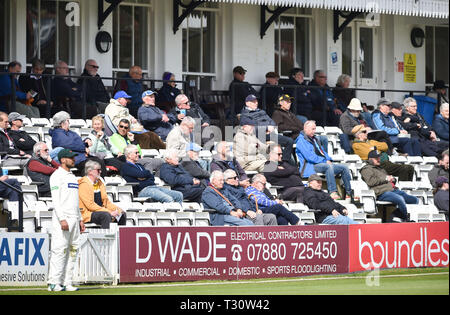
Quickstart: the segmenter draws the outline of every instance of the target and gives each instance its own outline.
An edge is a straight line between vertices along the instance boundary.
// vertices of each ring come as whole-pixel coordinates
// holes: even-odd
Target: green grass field
[[[411,295],[449,295],[449,268],[420,268],[413,269],[382,270],[371,272],[329,276],[313,276],[298,278],[268,279],[233,281],[210,281],[175,283],[127,284],[121,284],[117,286],[89,285],[83,285],[78,292],[48,292],[45,287],[35,288],[10,288],[0,287],[0,295],[117,295],[219,295],[244,296],[249,294],[254,296],[265,295],[332,295],[336,294],[343,295],[374,295],[381,294],[388,295],[392,294]]]

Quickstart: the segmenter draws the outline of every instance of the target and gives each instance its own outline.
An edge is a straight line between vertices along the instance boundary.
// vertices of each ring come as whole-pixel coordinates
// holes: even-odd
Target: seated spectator
[[[432,124],[432,128],[435,132],[438,137],[442,140],[449,141],[449,103],[443,103],[440,107],[440,113],[435,116]]]
[[[44,142],[37,142],[33,148],[33,154],[26,165],[24,169],[24,174],[30,177],[33,182],[38,182],[38,191],[39,195],[47,197],[51,195],[50,178],[54,171],[56,171],[60,165],[60,164],[51,158],[47,144]]]
[[[45,69],[45,63],[41,60],[35,58],[32,62],[32,65],[30,75],[21,75],[19,78],[19,85],[22,91],[36,93],[33,97],[33,101],[31,103],[32,106],[38,108],[40,115],[45,115],[47,111],[47,96],[51,98],[51,95],[46,95],[51,92],[47,90],[47,82],[50,78],[41,76]],[[51,103],[50,106],[54,106]]]
[[[102,167],[102,173],[105,174],[107,173],[106,167],[103,160],[94,156],[91,156],[86,142],[76,133],[70,130],[70,121],[69,123],[70,115],[66,112],[62,111],[57,113],[53,116],[53,128],[48,131],[52,139],[52,145],[53,149],[51,153],[50,153],[52,157],[57,155],[61,148],[68,149],[75,153],[75,166],[80,172],[84,171],[85,162],[88,159],[97,161]]]
[[[126,225],[126,212],[110,201],[106,191],[106,187],[101,178],[101,165],[95,161],[87,161],[85,165],[85,173],[86,175],[78,180],[79,201],[79,205],[83,222],[86,223],[94,223],[99,225],[104,229],[109,229],[111,222],[116,222],[120,225]]]
[[[304,186],[297,167],[290,164],[282,160],[282,149],[280,145],[271,145],[269,150],[269,159],[266,163],[264,169],[264,175],[269,183],[276,186],[281,186],[281,199],[284,200],[294,201],[298,203],[303,203],[303,194]]]
[[[69,77],[61,77],[69,75],[69,66],[63,61],[58,61],[55,65],[55,74],[60,76],[53,77],[52,88],[52,99],[55,105],[52,109],[52,115],[56,111],[60,111],[62,110],[70,112],[71,117],[79,119],[82,118],[83,105],[82,100],[82,90],[80,85],[76,83]],[[86,103],[86,117],[92,117],[96,115],[97,111],[97,105]]]
[[[375,149],[379,151],[381,156],[380,161],[380,165],[388,174],[399,178],[399,181],[412,181],[415,173],[414,167],[415,166],[401,163],[393,163],[389,161],[389,155],[387,154],[388,148],[387,144],[383,142],[379,142],[375,140],[369,140],[367,136],[367,129],[361,125],[359,125],[354,127],[352,131],[354,134],[355,138],[352,144],[352,147],[355,154],[359,155],[362,160],[368,160],[368,155],[371,151]]]
[[[319,210],[319,212],[315,212],[316,223],[329,224],[358,224],[348,217],[348,210],[341,204],[337,202],[328,194],[322,190],[322,182],[325,180],[316,174],[311,174],[308,179],[308,187],[305,188],[304,195],[304,202],[310,209]]]
[[[316,120],[320,126],[338,126],[339,122],[339,118],[342,113],[342,111],[338,108],[336,106],[333,93],[327,84],[327,76],[323,70],[316,70],[314,73],[314,79],[310,82],[309,87],[318,87],[311,89],[312,115],[312,119]],[[324,113],[324,94],[325,92],[326,104],[326,113]],[[324,120],[326,116],[326,124]]]
[[[271,213],[263,213],[260,209],[256,210],[256,204],[250,201],[244,188],[239,185],[239,181],[236,172],[231,169],[227,169],[223,174],[225,183],[224,188],[228,190],[240,203],[239,207],[245,213],[245,217],[250,220],[256,225],[277,225],[277,220],[275,215]]]
[[[25,153],[30,155],[33,154],[33,147],[36,142],[32,137],[28,135],[28,133],[22,130],[23,124],[23,120],[27,117],[24,115],[22,115],[16,112],[11,112],[8,116],[8,120],[10,125],[10,129],[8,131],[9,136],[11,137],[16,147],[20,150],[25,152]]]
[[[210,178],[210,183],[202,193],[201,197],[201,201],[206,209],[217,210],[214,212],[210,213],[210,221],[212,226],[222,226],[226,224],[233,226],[253,226],[254,224],[251,220],[244,218],[245,215],[242,209],[238,208],[242,206],[229,190],[224,188],[224,180],[223,173],[219,171],[213,171]]]
[[[269,197],[268,192],[266,194],[265,187],[267,182],[265,176],[261,174],[257,174],[253,176],[251,186],[247,187],[245,190],[250,200],[255,203],[255,207],[257,211],[260,210],[264,213],[272,213],[277,217],[277,221],[278,225],[297,225],[301,223],[298,217],[286,208],[283,206],[283,202],[277,199],[273,200]]]
[[[0,198],[6,199],[9,201],[8,206],[8,211],[10,214],[9,220],[18,220],[19,216],[19,192],[5,185],[0,184]],[[4,182],[20,190],[21,190],[21,185],[18,180],[13,178],[9,178],[7,174],[0,176],[0,181]],[[2,169],[0,166],[0,174],[4,174]]]
[[[105,165],[116,168],[120,173],[120,169],[124,162],[114,156],[111,150],[111,145],[109,141],[109,137],[107,137],[104,131],[104,120],[102,116],[94,116],[92,119],[92,130],[88,137],[90,144],[86,138],[84,142],[88,142],[89,146],[90,154],[104,160]]]
[[[409,195],[395,187],[395,178],[387,173],[381,166],[380,156],[377,150],[372,150],[369,154],[367,163],[360,171],[362,178],[371,190],[374,190],[377,200],[391,202],[398,208],[392,213],[393,217],[398,217],[403,221],[409,221],[409,217],[406,204],[418,204],[419,200],[414,196]]]
[[[447,222],[449,219],[449,180],[447,177],[439,176],[441,177],[437,177],[434,183],[435,189],[433,190],[434,200],[433,204],[437,207],[439,211],[444,212]]]
[[[250,185],[250,181],[247,175],[242,167],[237,160],[233,153],[232,145],[224,141],[220,141],[216,146],[216,150],[217,154],[213,156],[213,159],[210,165],[211,172],[217,170],[224,172],[229,169],[236,171],[240,187],[246,188]]]
[[[240,120],[240,125],[234,137],[234,147],[233,151],[235,155],[236,159],[245,171],[255,171],[262,172],[267,159],[265,155],[266,153],[266,144],[260,141],[255,134],[255,128],[256,122],[246,117],[242,117]]]
[[[186,153],[186,149],[189,144],[193,142],[193,133],[195,126],[195,121],[191,116],[186,116],[179,125],[174,127],[169,133],[166,139],[166,145],[167,149],[177,150],[179,158],[185,157]]]
[[[291,69],[289,78],[285,85],[296,86],[294,87],[285,87],[285,93],[293,97],[293,111],[299,120],[303,123],[312,118],[312,111],[311,92],[308,88],[304,81],[304,72],[302,68],[297,68]]]
[[[317,173],[325,173],[328,191],[333,199],[340,199],[344,198],[349,200],[353,197],[357,200],[357,196],[353,196],[350,183],[351,175],[348,167],[344,164],[333,163],[332,159],[325,151],[315,135],[316,125],[314,121],[307,121],[304,125],[304,130],[302,131],[297,139],[296,146],[296,151],[299,163],[300,171],[300,176],[303,178],[307,178],[311,175]],[[339,196],[335,178],[336,175],[340,175],[345,189],[346,196],[344,197]]]
[[[93,106],[99,105],[99,112],[101,113],[105,112],[102,110],[109,102],[110,97],[108,93],[98,72],[99,67],[96,61],[92,59],[88,59],[85,64],[84,70],[81,76],[87,78],[81,78],[77,80],[77,84],[83,87],[83,81],[85,81],[86,91],[86,102]]]
[[[142,68],[136,65],[131,67],[125,77],[120,79],[117,83],[114,90],[115,93],[121,90],[126,92],[127,94],[131,96],[131,101],[128,105],[129,113],[134,117],[138,117],[138,110],[142,103],[142,93],[147,89],[142,80],[143,76]]]
[[[272,118],[276,124],[279,132],[283,133],[283,135],[290,137],[295,140],[303,129],[303,122],[290,110],[293,98],[286,94],[283,94],[278,100],[278,106],[273,113]]]
[[[389,135],[391,142],[400,152],[408,154],[410,156],[421,156],[421,147],[419,142],[416,138],[411,138],[409,134],[396,120],[391,113],[391,102],[383,98],[378,101],[378,107],[372,114],[372,119],[375,126],[378,130],[383,130]]]
[[[161,109],[155,106],[155,95],[156,93],[150,90],[148,90],[143,92],[142,97],[143,102],[138,111],[138,119],[145,129],[155,132],[164,142],[166,140],[167,136],[172,129],[176,122],[176,118],[172,114],[168,114],[164,113]]]
[[[162,75],[162,80],[164,80],[163,85],[158,92],[157,98],[156,103],[157,101],[158,106],[166,110],[166,111],[170,111],[172,107],[176,106],[175,102],[175,98],[182,92],[176,87],[175,76],[172,72],[164,72],[163,77]]]
[[[175,122],[180,123],[184,117],[188,116],[193,118],[198,121],[195,123],[199,123],[201,127],[206,127],[210,125],[210,119],[207,114],[203,111],[199,105],[195,103],[190,101],[188,97],[184,94],[179,94],[175,99],[176,107],[171,110],[170,113],[173,117],[176,117],[177,121]]]
[[[400,104],[395,102],[391,104],[391,110],[397,121],[411,136],[419,141],[423,155],[428,156],[434,156],[448,148],[448,142],[444,141],[437,141],[437,137],[435,133],[423,117],[423,116],[417,113],[417,104],[414,98],[410,97],[404,100],[405,113],[403,110],[403,106]]]
[[[183,199],[194,202],[202,202],[202,194],[205,187],[198,178],[195,178],[191,175],[179,164],[179,159],[177,150],[168,149],[165,153],[165,163],[161,165],[160,174],[160,178],[166,183],[171,186],[172,189],[181,192],[183,195]]]
[[[444,80],[436,80],[433,84],[432,92],[431,93],[427,93],[427,95],[437,100],[436,112],[439,107],[444,103],[449,103],[449,99],[447,93],[448,86],[446,85]]]
[[[435,186],[435,180],[439,177],[443,176],[444,177],[449,178],[449,151],[447,150],[442,153],[438,155],[438,164],[433,167],[429,173],[428,171],[428,177],[430,181],[434,188]]]
[[[128,145],[133,144],[137,146],[139,152],[139,156],[142,156],[142,152],[140,147],[138,143],[134,138],[134,133],[129,132],[130,128],[130,122],[126,119],[121,119],[118,126],[118,132],[114,133],[109,139],[110,149],[112,153],[118,160],[122,162],[126,162],[126,158],[124,154],[124,150]],[[149,171],[158,175],[161,166],[164,161],[158,158],[140,158],[138,162],[144,166]],[[124,165],[122,163],[121,167]]]
[[[241,66],[236,66],[233,70],[233,80],[229,86],[229,92],[230,98],[233,94],[235,98],[231,100],[234,105],[234,112],[231,112],[231,107],[227,113],[227,118],[234,118],[236,114],[239,114],[245,106],[245,100],[248,95],[252,94],[257,95],[256,91],[248,82],[244,81],[247,70],[246,70]]]
[[[5,167],[14,166],[18,166],[22,168],[25,166],[31,156],[25,152],[17,148],[12,138],[9,134],[8,126],[9,124],[8,118],[8,114],[0,111],[0,152],[6,152],[6,154],[2,154],[1,157],[2,166]]]
[[[277,126],[275,122],[267,115],[265,111],[258,108],[258,100],[255,95],[249,95],[246,99],[246,106],[242,109],[241,114],[241,119],[249,118],[251,120],[255,121],[256,131],[256,136],[261,139],[263,138],[262,134],[258,134],[264,132],[266,136],[266,141],[277,141],[283,148],[283,160],[292,163],[292,155],[294,139],[277,133]]]
[[[278,85],[280,77],[277,73],[273,72],[268,72],[265,77],[266,81],[262,87],[260,91],[261,98],[265,97],[265,106],[266,106],[265,110],[271,118],[274,111],[278,104],[279,97],[283,94],[283,89]]]
[[[125,149],[126,162],[121,170],[121,175],[128,183],[137,183],[139,184],[133,187],[134,194],[140,197],[147,197],[159,202],[178,202],[181,204],[183,200],[183,194],[178,191],[168,189],[155,185],[155,176],[141,164],[139,162],[139,151],[137,145],[128,145]]]
[[[187,156],[184,157],[181,161],[181,165],[192,177],[197,178],[205,184],[205,186],[207,185],[209,180],[210,174],[207,170],[202,167],[199,161],[199,153],[203,148],[194,143],[190,143],[186,148],[187,152]]]
[[[0,73],[0,111],[11,111],[8,105],[11,101],[12,90],[11,81],[11,74],[13,77],[14,86],[16,97],[16,111],[31,118],[40,118],[39,108],[31,106],[31,104],[34,100],[31,92],[25,92],[20,88],[19,83],[17,78],[17,74],[22,72],[22,66],[20,62],[16,61],[13,61],[8,64],[7,69],[7,74]]]
[[[355,98],[355,90],[351,89],[349,89],[352,78],[348,75],[346,74],[342,74],[338,77],[335,88],[333,88],[333,94],[335,97],[336,105],[339,110],[343,113],[347,110],[347,107],[350,103],[353,98]]]
[[[128,108],[127,109],[128,100],[132,97],[123,91],[118,91],[111,100],[109,104],[105,110],[105,115],[109,117],[114,126],[117,127],[122,119],[125,119],[131,122],[130,131],[135,134],[135,139],[140,145],[141,149],[165,149],[166,147],[164,143],[158,135],[154,132],[145,130],[143,126],[130,114]]]

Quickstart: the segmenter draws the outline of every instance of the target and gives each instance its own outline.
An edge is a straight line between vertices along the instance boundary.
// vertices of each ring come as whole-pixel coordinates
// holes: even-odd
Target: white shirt
[[[81,213],[79,207],[79,203],[78,182],[74,174],[71,172],[59,167],[50,177],[51,196],[52,196],[54,207],[53,215],[60,221],[65,220],[68,218],[75,218],[80,221],[81,219]]]

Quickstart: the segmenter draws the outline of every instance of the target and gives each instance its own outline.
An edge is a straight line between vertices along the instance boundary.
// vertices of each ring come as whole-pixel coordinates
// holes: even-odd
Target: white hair
[[[226,180],[233,177],[237,176],[237,173],[232,169],[228,169],[222,174],[224,175],[224,179]]]
[[[175,98],[175,102],[177,106],[180,104],[183,99],[188,98],[185,94],[180,94]]]
[[[416,100],[414,98],[410,97],[406,98],[403,102],[403,104],[405,107],[406,108],[413,105],[413,104],[417,104]]]
[[[342,74],[338,77],[336,85],[340,86],[344,85],[343,84],[347,79],[351,79],[351,76],[350,76],[346,74]]]
[[[253,182],[251,183],[261,182],[265,179],[266,179],[264,175],[260,173],[257,174],[253,176],[251,181]]]
[[[212,172],[210,176],[210,180],[212,183],[212,181],[220,176],[224,177],[222,176],[225,174],[220,171],[220,170],[216,170]]]
[[[174,149],[167,149],[164,153],[164,158],[165,160],[170,159],[174,157],[177,157],[178,159],[178,150]]]
[[[447,102],[443,103],[442,103],[440,107],[440,111],[442,114],[443,110],[449,109],[449,103],[445,103]]]
[[[53,117],[53,127],[60,127],[63,122],[69,119],[70,119],[70,114],[64,111],[59,111],[61,112],[57,112]]]
[[[123,154],[124,152],[125,157],[127,157],[136,150],[138,150],[138,149],[137,145],[129,144],[131,145],[129,145],[125,148]]]

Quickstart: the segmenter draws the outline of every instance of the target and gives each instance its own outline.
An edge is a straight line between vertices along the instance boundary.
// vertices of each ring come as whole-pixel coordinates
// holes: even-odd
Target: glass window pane
[[[119,31],[118,33],[119,25],[119,9],[118,11],[117,9],[113,11],[113,35],[112,33],[113,41],[112,45],[113,53],[113,68],[118,68],[118,61],[119,41],[118,43],[119,37]]]
[[[201,13],[197,12],[193,12],[189,17],[188,24],[189,28],[188,37],[189,42],[188,53],[189,58],[188,62],[189,66],[188,71],[191,72],[201,72],[201,57],[200,53],[201,41]]]
[[[281,62],[279,61],[280,55],[280,46],[279,37],[280,27],[279,20],[277,19],[274,24],[275,30],[275,40],[274,47],[275,57],[274,55],[275,61],[275,71],[276,73],[280,73],[280,67],[279,63]]]
[[[58,9],[58,13],[59,17],[58,26],[59,37],[58,41],[59,49],[59,59],[65,61],[70,66],[75,66],[75,52],[76,30],[76,26],[67,26],[65,18],[66,18],[67,12],[65,9],[66,2],[59,2]]]
[[[206,72],[211,73],[215,71],[215,64],[214,66],[215,56],[215,14],[211,12],[204,12],[203,15],[203,68],[202,72]]]
[[[10,41],[9,37],[10,37],[9,33],[11,28],[10,27],[10,13],[9,0],[4,1],[0,1],[0,57],[0,61],[9,62],[10,56]]]
[[[27,0],[27,17],[26,26],[27,32],[26,30],[27,50],[27,63],[31,63],[33,59],[38,57],[39,39],[38,19],[39,17],[37,0]]]
[[[435,57],[437,62],[436,65],[436,69],[435,80],[444,80],[447,84],[449,81],[449,72],[448,68],[449,64],[449,47],[448,45],[449,31],[448,27],[435,27]]]
[[[147,21],[148,13],[148,9],[144,7],[135,7],[134,28],[134,64],[139,66],[143,69],[147,69],[147,60],[148,52],[147,48],[148,38],[148,19]]]
[[[349,74],[347,75],[353,76],[352,69],[352,28],[348,27],[346,27],[343,32],[342,35],[342,73],[345,74]]]
[[[189,71],[188,70],[188,30],[186,20],[186,18],[181,25],[182,29],[182,70],[185,72]]]
[[[360,74],[362,78],[373,78],[373,28],[364,28],[360,27],[360,34],[359,38],[360,46],[359,56],[360,64],[361,74]]]
[[[309,69],[310,49],[310,39],[309,22],[309,18],[296,18],[296,62],[295,67],[299,67],[303,69],[305,77],[309,77],[310,73]]]
[[[280,75],[287,76],[289,75],[289,71],[293,68],[294,64],[294,18],[290,17],[281,17],[280,20],[281,44],[281,71]]]
[[[127,69],[131,67],[132,59],[131,61],[132,51],[132,27],[133,23],[132,6],[120,6],[120,20],[119,39],[120,43],[119,52],[119,67]]]
[[[44,61],[47,64],[54,64],[56,61],[56,3],[55,1],[41,1],[40,16],[40,44],[41,54],[40,59]]]
[[[434,81],[434,39],[433,41],[434,33],[434,27],[428,26],[430,27],[426,27],[425,49],[426,59],[426,83],[432,84]]]

